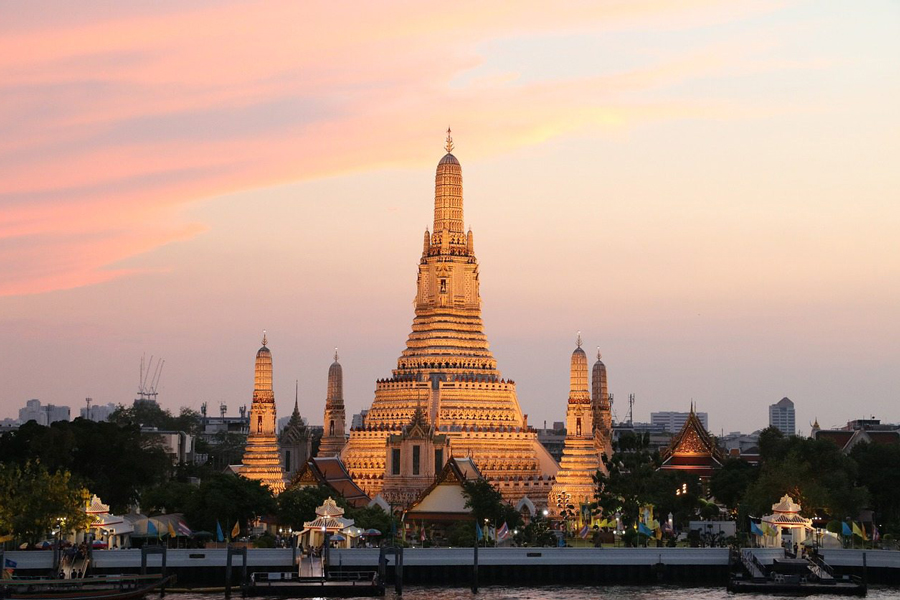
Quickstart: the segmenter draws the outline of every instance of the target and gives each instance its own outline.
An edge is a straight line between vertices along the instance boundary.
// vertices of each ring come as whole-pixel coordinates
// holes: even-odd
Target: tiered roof
[[[352,506],[357,507],[366,506],[370,501],[369,496],[355,484],[341,461],[338,457],[317,457],[309,460],[306,464],[295,476],[290,483],[289,487],[302,487],[320,485],[329,487],[342,497]]]
[[[660,469],[691,471],[701,477],[710,477],[713,472],[721,467],[725,457],[723,452],[698,418],[692,405],[688,418],[680,431],[672,440],[669,446],[663,452],[661,457],[663,462]]]

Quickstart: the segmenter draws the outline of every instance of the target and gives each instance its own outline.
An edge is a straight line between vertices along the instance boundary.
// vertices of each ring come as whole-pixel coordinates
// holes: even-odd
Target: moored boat
[[[175,582],[175,575],[164,576],[156,575],[117,575],[115,576],[99,576],[70,579],[52,579],[48,578],[30,579],[16,579],[0,580],[0,600],[128,600],[140,598],[152,591],[163,588]]]

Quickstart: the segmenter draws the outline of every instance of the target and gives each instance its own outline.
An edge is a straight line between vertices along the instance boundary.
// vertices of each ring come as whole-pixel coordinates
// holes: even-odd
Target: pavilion
[[[772,506],[773,513],[762,518],[762,522],[772,528],[777,534],[772,537],[768,536],[764,538],[766,544],[775,547],[780,547],[783,543],[782,534],[787,530],[791,533],[792,543],[800,545],[806,540],[808,532],[812,530],[812,520],[800,515],[801,507],[789,495],[785,494],[780,501]]]
[[[334,547],[345,548],[350,548],[353,541],[361,535],[361,530],[354,526],[354,520],[343,517],[345,510],[338,506],[333,498],[329,497],[316,511],[317,516],[314,520],[305,522],[303,530],[299,532],[301,547],[310,548],[320,547],[324,544],[326,536],[331,540]],[[340,534],[340,538],[334,538]]]

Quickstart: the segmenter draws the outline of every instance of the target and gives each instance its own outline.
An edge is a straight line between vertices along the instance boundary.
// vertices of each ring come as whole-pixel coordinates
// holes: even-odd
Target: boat
[[[116,575],[112,576],[95,576],[72,579],[33,578],[17,578],[0,580],[0,599],[5,600],[128,600],[141,598],[150,592],[158,589],[162,590],[175,582],[175,576],[145,575]]]

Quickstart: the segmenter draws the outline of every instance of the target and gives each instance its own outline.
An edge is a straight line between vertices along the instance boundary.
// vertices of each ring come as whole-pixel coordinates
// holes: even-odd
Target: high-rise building
[[[559,469],[548,500],[549,508],[554,518],[563,518],[573,523],[582,516],[582,505],[592,501],[596,487],[592,477],[603,468],[600,455],[595,445],[595,433],[598,428],[594,421],[595,415],[602,418],[593,405],[588,383],[588,363],[586,355],[581,346],[582,341],[579,333],[576,348],[571,357],[570,370],[570,389],[567,406],[566,425],[566,437]]]
[[[107,421],[110,415],[116,410],[117,406],[112,403],[108,403],[105,405],[92,404],[92,398],[86,398],[86,407],[80,409],[79,413],[81,418],[96,422],[102,422]]]
[[[533,505],[546,505],[550,484],[559,467],[537,438],[518,404],[514,381],[503,378],[490,351],[481,316],[479,268],[475,255],[473,232],[464,228],[461,164],[452,153],[453,143],[448,130],[446,153],[436,165],[433,232],[425,231],[418,270],[414,320],[408,341],[390,377],[376,382],[375,397],[362,428],[353,429],[341,456],[354,481],[372,497],[381,492],[388,464],[386,443],[391,435],[401,436],[405,427],[413,423],[416,409],[421,407],[425,424],[436,434],[446,434],[453,456],[470,456],[486,479],[496,485],[508,502],[529,498]],[[406,465],[401,449],[400,465]]]
[[[340,364],[337,350],[335,348],[334,361],[329,368],[328,375],[327,395],[324,416],[324,431],[317,457],[328,457],[339,456],[346,443],[345,428],[345,409],[344,405],[342,368]]]
[[[777,428],[786,435],[795,435],[796,431],[795,422],[795,413],[794,404],[789,398],[785,397],[776,403],[769,406],[769,426]]]
[[[674,434],[680,432],[691,413],[689,412],[667,411],[662,411],[658,412],[651,412],[651,424],[661,426],[667,431]],[[695,415],[699,420],[705,429],[709,430],[708,419],[708,413],[704,412],[696,412]]]
[[[47,426],[51,423],[58,421],[70,421],[70,408],[66,406],[59,406],[51,404],[44,405],[37,399],[31,399],[26,402],[26,406],[19,410],[19,422],[24,424],[30,421],[34,421],[41,425]]]
[[[284,490],[285,484],[276,436],[276,410],[272,379],[272,355],[267,346],[267,339],[264,333],[261,347],[257,352],[255,365],[254,388],[250,413],[250,430],[240,471],[241,475],[249,479],[258,480],[272,489],[275,494]]]

